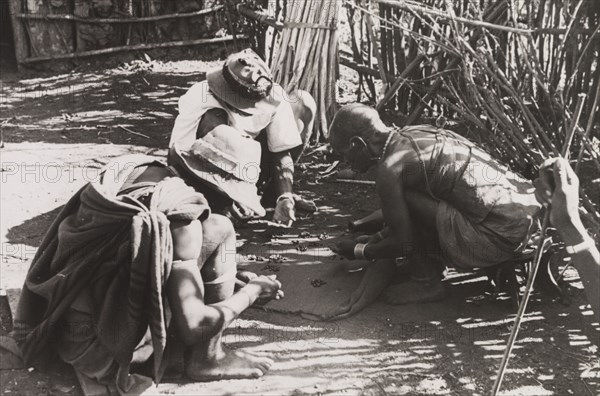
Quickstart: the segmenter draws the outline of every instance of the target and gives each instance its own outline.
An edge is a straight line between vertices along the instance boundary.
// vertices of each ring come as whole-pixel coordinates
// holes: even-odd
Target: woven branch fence
[[[585,0],[340,0],[341,11],[346,13],[349,40],[341,40],[339,63],[358,72],[357,101],[369,102],[405,125],[432,122],[454,129],[480,144],[516,171],[531,179],[544,159],[559,154],[572,123],[579,101],[582,109],[571,150],[572,163],[582,178],[582,204],[591,219],[600,220],[598,209],[600,202],[600,156],[598,151],[600,135],[600,64],[600,1]],[[283,23],[294,19],[285,14],[285,0],[278,0],[280,16],[269,20],[277,32]],[[296,52],[322,50],[322,42],[297,40]],[[276,72],[283,68],[281,43],[285,30],[273,39],[279,61],[273,63]],[[305,64],[306,68],[321,68],[324,62],[317,57]],[[328,132],[323,128],[320,139],[326,138]],[[335,58],[327,52],[328,60]]]
[[[15,58],[19,66],[31,64],[48,63],[59,60],[74,60],[143,50],[191,47],[217,48],[229,46],[229,52],[247,45],[246,27],[238,23],[239,18],[234,18],[233,0],[182,0],[178,1],[162,0],[106,0],[102,1],[84,0],[8,0],[9,15],[13,31]]]
[[[351,33],[350,49],[343,58],[344,63],[358,71],[360,80],[358,95],[364,94],[377,104],[378,109],[400,114],[405,124],[414,124],[424,117],[437,120],[437,124],[454,123],[470,138],[480,143],[515,170],[529,177],[533,177],[539,164],[546,158],[558,155],[573,121],[578,102],[583,106],[570,154],[577,172],[585,162],[588,177],[582,195],[583,207],[598,221],[600,163],[598,145],[600,134],[600,68],[598,62],[600,50],[600,2],[581,0],[514,0],[478,1],[425,0],[421,1],[355,0],[345,2]],[[383,84],[374,84],[377,78]]]

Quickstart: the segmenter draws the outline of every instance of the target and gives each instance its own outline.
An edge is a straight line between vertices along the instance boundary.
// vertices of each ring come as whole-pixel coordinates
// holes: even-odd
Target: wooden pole
[[[232,13],[231,11],[232,5],[230,0],[225,0],[226,5],[225,7],[225,11],[227,19],[228,26],[232,36],[233,40],[234,47],[236,52],[240,50],[239,46],[238,45],[237,35],[233,26]]]
[[[272,27],[280,32],[284,27],[284,23],[280,22],[273,18],[264,10],[254,10],[241,3],[235,6],[238,13],[246,17],[254,20],[258,22],[266,25]]]
[[[385,69],[385,65],[380,51],[379,45],[379,41],[375,33],[375,29],[371,12],[367,12],[369,13],[365,13],[365,18],[367,31],[371,42],[372,50],[377,60],[378,66],[380,73],[380,77],[384,85],[384,89],[386,89],[388,85],[388,82]]]
[[[20,10],[10,15],[15,15],[18,19],[31,20],[53,20],[72,21],[93,24],[106,24],[129,23],[136,23],[153,22],[172,19],[180,19],[200,16],[216,12],[224,8],[222,4],[211,8],[188,13],[180,13],[161,15],[143,17],[121,18],[84,18],[73,15],[57,14],[30,14],[24,13]],[[20,0],[10,0],[11,3],[20,3]]]
[[[95,50],[86,51],[75,53],[64,54],[27,58],[21,62],[26,64],[53,60],[72,59],[109,54],[127,51],[145,50],[159,48],[167,48],[189,46],[203,45],[219,43],[232,41],[234,37],[228,36],[215,38],[177,41],[161,43],[141,44],[108,48]],[[247,39],[249,36],[244,35],[242,36],[238,36],[238,39]]]
[[[13,37],[15,49],[15,55],[18,67],[29,55],[25,29],[24,25],[25,21],[21,21],[16,16],[22,12],[22,0],[9,0],[9,9],[13,31]]]
[[[600,99],[600,79],[599,77],[596,83],[596,90],[590,111],[590,112],[586,129],[581,139],[581,146],[580,151],[578,155],[576,164],[575,169],[575,173],[578,174],[581,161],[582,161],[584,152],[586,147],[586,140],[591,132],[594,124],[594,120],[596,116],[596,110],[598,106]],[[593,154],[593,150],[594,149],[590,150],[590,154]]]
[[[405,69],[386,93],[384,97],[378,102],[376,107],[378,111],[382,109],[396,94],[406,80],[407,76],[421,63],[425,56],[419,53],[415,58]]]

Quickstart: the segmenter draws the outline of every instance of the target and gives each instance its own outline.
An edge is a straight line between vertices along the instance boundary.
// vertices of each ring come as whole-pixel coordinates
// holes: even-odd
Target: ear
[[[366,143],[361,137],[355,136],[350,139],[350,143],[353,148],[357,148],[362,147],[360,146],[366,147]]]

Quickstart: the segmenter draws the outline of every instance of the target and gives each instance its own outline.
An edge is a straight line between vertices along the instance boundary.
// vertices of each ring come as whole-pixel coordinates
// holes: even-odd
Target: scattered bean
[[[320,279],[314,279],[312,280],[311,281],[311,285],[314,287],[321,287],[321,286],[326,284],[328,283]]]

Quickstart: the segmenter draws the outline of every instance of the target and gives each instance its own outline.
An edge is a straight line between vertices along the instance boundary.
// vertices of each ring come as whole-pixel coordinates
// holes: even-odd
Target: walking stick
[[[541,226],[540,237],[535,254],[532,267],[529,274],[523,298],[520,304],[510,336],[504,353],[492,391],[492,396],[497,396],[500,389],[512,350],[514,346],[521,322],[533,289],[533,285],[540,263],[544,245],[550,214],[549,207],[545,207],[545,210]],[[568,159],[571,143],[576,130],[578,126],[578,123],[582,110],[586,94],[579,94],[576,111],[572,120],[561,154],[563,158]]]

